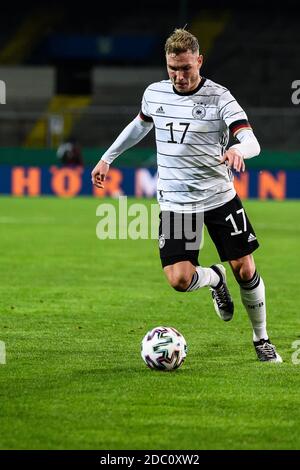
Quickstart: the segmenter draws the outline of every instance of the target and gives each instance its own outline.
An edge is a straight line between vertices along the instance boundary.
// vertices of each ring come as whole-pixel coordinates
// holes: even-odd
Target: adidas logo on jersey
[[[156,110],[156,114],[165,114],[165,112],[162,106],[161,106]]]
[[[257,239],[252,233],[250,233],[248,238],[248,242],[251,242]]]

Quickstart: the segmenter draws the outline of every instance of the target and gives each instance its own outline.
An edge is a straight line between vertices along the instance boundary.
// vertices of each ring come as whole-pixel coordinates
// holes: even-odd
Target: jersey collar
[[[174,93],[175,93],[181,96],[187,96],[196,94],[202,87],[204,84],[207,78],[201,77],[201,79],[197,87],[193,90],[186,92],[181,92],[177,91],[173,84],[173,89]]]

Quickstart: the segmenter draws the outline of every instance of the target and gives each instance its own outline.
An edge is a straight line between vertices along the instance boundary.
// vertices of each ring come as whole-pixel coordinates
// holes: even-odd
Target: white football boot
[[[266,339],[261,339],[261,340],[254,342],[253,342],[259,361],[266,362],[282,363],[282,359],[280,355],[276,352],[276,348],[271,342],[269,339],[265,340]]]
[[[226,283],[226,271],[223,265],[217,264],[210,267],[219,275],[220,279],[219,284],[215,287],[210,288],[214,305],[215,310],[217,314],[221,319],[225,321],[229,321],[232,319],[234,311],[234,305]]]

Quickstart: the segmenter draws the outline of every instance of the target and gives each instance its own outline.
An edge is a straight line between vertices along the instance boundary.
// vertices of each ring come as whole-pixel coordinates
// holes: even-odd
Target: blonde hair
[[[177,54],[188,51],[189,50],[193,53],[199,52],[199,46],[198,39],[188,31],[182,28],[173,30],[175,31],[170,35],[166,41],[165,46],[165,50],[166,54],[174,53]]]

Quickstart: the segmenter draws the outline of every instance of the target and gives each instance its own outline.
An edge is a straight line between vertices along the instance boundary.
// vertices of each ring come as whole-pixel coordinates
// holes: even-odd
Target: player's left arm
[[[260,146],[251,128],[249,127],[240,129],[235,135],[239,143],[232,145],[224,154],[221,163],[227,161],[229,166],[238,172],[245,171],[245,164],[244,159],[248,159],[253,157],[259,155],[260,151]]]
[[[224,154],[222,158],[221,163],[227,162],[228,166],[239,172],[245,170],[245,166],[244,159],[251,158],[259,154],[260,152],[260,147],[249,123],[246,113],[229,91],[226,89],[220,96],[219,101],[219,110],[220,118],[224,121],[226,126],[228,127],[232,134],[239,142],[239,143],[232,145]]]

